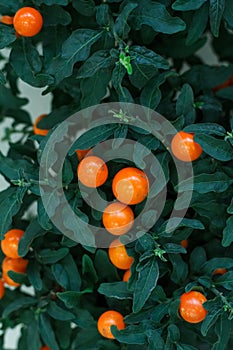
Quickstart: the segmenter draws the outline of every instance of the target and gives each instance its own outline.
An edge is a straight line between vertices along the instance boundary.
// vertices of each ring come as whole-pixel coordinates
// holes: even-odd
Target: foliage
[[[183,350],[207,349],[222,350],[232,348],[233,288],[233,108],[233,85],[216,91],[215,87],[227,81],[233,74],[233,0],[105,0],[41,0],[27,1],[9,0],[0,2],[0,14],[13,16],[22,6],[33,6],[41,12],[44,21],[42,31],[34,37],[16,37],[14,27],[0,23],[0,49],[9,48],[10,55],[0,74],[0,122],[8,117],[12,119],[12,127],[5,131],[5,139],[10,145],[7,156],[0,153],[0,172],[9,183],[9,187],[0,193],[0,227],[1,239],[11,227],[26,230],[19,246],[19,255],[30,260],[26,275],[11,272],[11,277],[16,281],[32,287],[34,291],[33,297],[20,287],[13,290],[8,288],[0,304],[2,331],[0,338],[0,348],[4,350],[3,341],[6,330],[23,324],[17,350],[39,350],[44,343],[52,350],[130,349]],[[184,219],[172,233],[168,234],[164,228],[176,198],[176,170],[170,154],[159,141],[130,126],[114,125],[87,133],[74,146],[83,150],[113,137],[130,138],[145,144],[159,160],[164,172],[168,188],[166,204],[158,221],[144,236],[126,247],[134,259],[129,283],[122,282],[123,271],[116,269],[109,260],[106,249],[85,247],[66,237],[53,225],[44,209],[39,188],[40,155],[49,137],[34,136],[30,115],[24,109],[28,101],[20,96],[19,79],[36,88],[43,88],[43,95],[52,93],[51,113],[39,122],[40,128],[53,129],[74,112],[99,103],[117,101],[137,103],[155,110],[167,118],[177,129],[195,133],[195,141],[201,145],[204,153],[193,163],[194,177],[194,189],[191,203]],[[88,209],[81,197],[77,183],[76,169],[78,161],[73,148],[67,156],[63,179],[66,196],[75,213],[101,226],[101,218],[97,213]],[[208,300],[204,306],[209,311],[204,321],[195,325],[186,323],[178,313],[180,295],[191,290],[201,291]],[[119,310],[125,317],[126,329],[119,331],[113,327],[114,341],[105,339],[97,332],[97,321],[100,314],[109,309]],[[198,50],[206,44],[208,37],[220,62],[218,66],[209,66],[198,56]],[[37,215],[25,215],[33,203],[37,203]],[[119,169],[119,162],[111,161],[111,175]],[[227,268],[225,275],[212,275],[216,268]],[[181,185],[184,192],[191,190],[190,184],[184,181]],[[187,250],[180,245],[180,240],[188,239],[189,244]],[[12,135],[17,132],[21,136],[17,142],[12,142]],[[1,261],[5,258],[1,251]]]

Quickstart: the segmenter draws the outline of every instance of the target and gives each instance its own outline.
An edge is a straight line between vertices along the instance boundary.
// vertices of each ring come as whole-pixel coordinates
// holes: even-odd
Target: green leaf
[[[115,63],[115,59],[111,56],[109,56],[109,52],[106,50],[101,50],[97,51],[85,61],[81,67],[78,71],[77,79],[78,78],[86,78],[91,77],[96,74],[99,70],[108,68],[112,67],[113,68]]]
[[[209,9],[210,24],[211,30],[214,36],[217,37],[218,37],[219,33],[219,29],[221,21],[225,7],[225,0],[210,0],[210,11]]]
[[[170,276],[171,280],[177,284],[183,284],[188,274],[188,269],[187,265],[182,259],[180,255],[174,254],[169,254],[169,260],[171,261],[173,268],[172,272]]]
[[[140,102],[143,106],[148,107],[154,110],[158,105],[161,99],[162,95],[162,94],[159,88],[166,80],[166,79],[175,75],[174,72],[170,71],[169,72],[165,72],[153,78],[149,81],[147,83],[143,89],[141,93],[140,100]]]
[[[228,257],[222,257],[216,258],[218,257],[214,258],[213,258],[205,262],[201,267],[200,271],[203,271],[203,273],[207,273],[211,275],[213,274],[214,270],[218,268],[222,268],[231,269],[233,266],[233,259]]]
[[[227,345],[230,337],[232,326],[232,322],[228,319],[226,314],[224,313],[222,314],[221,314],[217,321],[215,325],[215,332],[218,337],[217,341],[214,343],[212,349],[214,350],[218,350],[227,349]]]
[[[5,108],[6,110],[6,115],[11,112],[11,113],[15,113],[11,111],[17,109],[18,109],[22,106],[26,104],[27,104],[28,100],[25,98],[21,98],[14,96],[13,92],[8,88],[2,85],[0,85],[0,106]]]
[[[201,8],[200,8],[193,14],[192,21],[188,29],[188,34],[186,39],[186,43],[187,45],[191,45],[194,43],[201,37],[205,30],[208,22],[208,17],[209,7],[207,3],[205,2]]]
[[[168,327],[168,335],[171,341],[174,343],[178,342],[180,338],[180,332],[178,327],[174,324],[170,324]]]
[[[33,260],[30,260],[27,269],[27,276],[29,280],[29,281],[34,288],[38,291],[40,291],[41,290],[43,286],[43,282],[41,278],[40,271],[40,267],[37,262],[38,261]]]
[[[69,0],[37,0],[38,5],[45,4],[49,6],[54,5],[61,5],[65,6],[68,5]]]
[[[190,256],[190,266],[191,270],[195,273],[199,273],[202,266],[206,261],[207,259],[206,253],[204,248],[202,247],[195,247],[191,253]]]
[[[232,159],[233,159],[233,148],[227,141],[223,140],[217,139],[209,135],[205,135],[203,134],[201,135],[195,135],[195,136],[194,140],[198,143],[200,144],[204,151],[212,157],[218,160],[223,161],[228,161]]]
[[[52,76],[43,72],[43,65],[42,60],[36,48],[29,41],[21,40],[16,43],[11,51],[10,58],[10,62],[16,74],[24,81],[30,85],[36,87],[43,87],[51,84],[55,81]]]
[[[192,124],[187,126],[182,130],[189,133],[190,132],[195,133],[209,135],[207,134],[212,134],[222,136],[226,135],[226,131],[224,127],[216,123],[195,123],[197,124]]]
[[[224,274],[219,276],[217,276],[215,283],[216,286],[220,286],[230,291],[232,291],[233,287],[233,272],[231,271],[229,271]]]
[[[204,303],[204,308],[208,310],[208,312],[205,318],[202,323],[201,328],[201,332],[203,336],[206,336],[209,329],[215,324],[217,319],[222,312],[222,304],[218,297]]]
[[[174,10],[179,11],[185,11],[196,10],[200,8],[207,0],[177,0],[173,3],[172,7]]]
[[[83,109],[98,104],[105,96],[107,92],[107,88],[110,82],[112,74],[111,69],[105,69],[105,68],[99,70],[89,78],[82,79],[80,83],[81,95],[81,106]]]
[[[110,262],[107,252],[101,249],[98,249],[96,252],[95,256],[94,261],[95,268],[98,274],[100,282],[101,281],[106,281],[106,280],[110,282],[113,281],[113,282],[117,280],[117,270],[115,266]]]
[[[152,27],[155,32],[159,32],[167,34],[173,34],[185,30],[185,23],[178,17],[172,17],[164,5],[158,2],[153,2],[150,0],[141,0],[139,6],[135,11],[133,15],[131,16],[133,20],[133,25],[137,31],[138,30],[141,29],[142,25],[146,25]],[[156,17],[156,21],[154,20]]]
[[[194,96],[193,91],[190,85],[188,84],[184,84],[181,90],[181,92],[177,100],[176,107],[176,112],[177,116],[184,116],[187,124],[189,124],[195,121],[195,110],[193,105],[194,101]]]
[[[233,28],[233,4],[231,0],[225,0],[225,7],[223,15],[224,20],[225,20],[230,28]]]
[[[77,62],[85,61],[88,57],[90,53],[91,47],[95,42],[101,38],[102,32],[90,29],[78,29],[73,31],[69,38],[63,43],[62,48],[61,54],[54,58],[51,62],[48,68],[48,73],[53,75],[56,79],[56,85],[60,82],[65,78],[70,76],[72,73],[74,64]]]
[[[39,329],[41,337],[46,345],[53,350],[59,350],[59,346],[58,346],[54,331],[53,330],[50,320],[50,318],[44,313],[40,313],[39,316]]]
[[[93,290],[88,289],[78,292],[70,291],[59,293],[57,293],[58,298],[62,301],[63,301],[66,306],[66,307],[71,309],[75,307],[80,306],[81,301],[80,300],[82,296],[82,295],[93,292],[91,291]]]
[[[0,69],[0,84],[5,84],[6,82],[6,78],[2,71]]]
[[[18,252],[21,257],[24,257],[28,252],[34,239],[38,237],[43,235],[44,233],[39,224],[38,223],[37,219],[33,219],[35,220],[32,220],[26,229],[23,236],[20,241],[19,243]]]
[[[162,337],[159,332],[160,331],[150,329],[146,331],[147,339],[148,337],[148,350],[164,350],[165,346],[164,341]]]
[[[8,305],[4,310],[2,316],[3,318],[7,318],[10,314],[24,308],[26,308],[30,306],[34,305],[38,302],[37,299],[30,297],[21,297],[8,304]]]
[[[231,85],[230,87],[226,87],[216,92],[216,96],[220,98],[228,100],[233,101],[233,88]]]
[[[156,286],[159,275],[159,270],[156,256],[152,259],[147,260],[149,261],[143,261],[141,264],[137,265],[137,269],[139,273],[138,276],[135,286],[133,301],[133,312],[137,312],[141,310],[150,296],[152,292]]]
[[[47,311],[50,316],[56,320],[67,321],[73,320],[75,317],[76,316],[69,311],[64,309],[60,307],[56,302],[52,301],[51,300],[48,306]]]
[[[198,192],[199,193],[204,194],[212,191],[215,192],[220,193],[226,191],[233,182],[233,180],[230,178],[225,174],[219,171],[212,174],[208,174],[202,173],[204,174],[197,175],[193,177],[194,182],[195,183],[191,184],[189,179],[187,180],[181,181],[179,184],[179,191],[188,191],[193,190]]]
[[[56,5],[50,6],[44,6],[43,9],[43,18],[44,26],[56,26],[60,24],[60,25],[67,26],[71,21],[72,20],[71,15],[60,6],[59,7],[57,3]]]
[[[227,219],[226,226],[223,231],[222,245],[225,247],[229,246],[233,241],[233,216],[231,216]]]
[[[89,16],[93,16],[95,13],[95,2],[92,0],[72,0],[72,4],[73,6],[81,15],[89,17]]]
[[[27,328],[27,348],[30,348],[30,350],[38,350],[38,349],[41,345],[41,341],[38,328],[38,325],[36,321],[34,321],[29,324]],[[33,343],[32,341],[33,338]]]
[[[98,127],[93,128],[89,130],[76,140],[72,146],[69,151],[69,155],[71,155],[78,149],[87,149],[97,145],[99,143],[106,140],[107,139],[114,134],[115,129],[117,128],[117,124],[105,124]]]
[[[107,297],[113,298],[121,300],[128,299],[132,299],[132,293],[128,290],[127,285],[127,283],[123,282],[114,282],[110,283],[102,283],[98,289],[98,291],[99,293],[104,295]]]
[[[0,24],[0,49],[2,49],[8,46],[16,40],[16,38],[14,28],[13,28],[9,26]]]
[[[135,46],[130,47],[130,54],[131,60],[135,65],[139,65],[146,66],[148,65],[155,68],[162,69],[169,69],[169,64],[167,60],[153,51],[143,46],[139,46],[133,45]]]
[[[144,327],[141,326],[143,325],[131,325],[121,331],[118,331],[116,327],[114,326],[111,327],[112,332],[115,337],[119,342],[129,344],[145,344],[146,342],[146,336]]]
[[[88,256],[89,255],[84,254],[82,260],[82,274],[84,275],[84,279],[87,281],[90,286],[92,286],[98,281],[98,277],[94,267],[92,259]]]
[[[49,249],[45,249],[41,250],[37,253],[37,257],[39,261],[43,264],[52,264],[57,262],[64,258],[69,252],[69,249],[67,248],[62,248],[55,250]]]
[[[71,254],[70,254],[65,257],[65,258],[61,260],[59,264],[52,265],[52,272],[58,284],[67,290],[80,291],[81,285],[81,278],[78,269],[74,260]]]
[[[12,221],[14,216],[17,214],[21,207],[22,203],[19,199],[19,194],[20,188],[14,187],[10,187],[5,190],[3,190],[0,194],[0,229],[1,239],[5,238],[4,237],[4,235],[11,227]],[[24,194],[25,196],[25,191]]]
[[[116,19],[115,23],[113,27],[114,34],[116,34],[119,38],[124,40],[125,39],[127,38],[129,33],[131,29],[127,22],[129,16],[134,9],[138,6],[137,3],[128,3],[123,9]]]

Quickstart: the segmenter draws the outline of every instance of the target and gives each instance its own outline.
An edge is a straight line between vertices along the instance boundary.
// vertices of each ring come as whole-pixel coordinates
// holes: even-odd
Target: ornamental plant
[[[0,4],[0,49],[8,48],[9,59],[1,55],[0,88],[0,121],[10,118],[12,123],[5,131],[4,140],[8,145],[7,154],[0,152],[0,172],[9,184],[0,193],[1,276],[0,281],[0,349],[7,350],[4,344],[7,330],[21,324],[17,350],[118,350],[200,350],[204,349],[229,350],[233,348],[233,185],[233,0],[36,0],[32,1],[2,0]],[[36,88],[43,88],[42,95],[52,94],[51,110],[46,116],[41,105],[41,116],[31,116],[24,108],[29,100],[20,96],[19,79]],[[68,118],[77,115],[76,122],[85,118],[89,107],[102,123],[91,127],[87,118],[82,136],[74,140],[74,126],[69,128]],[[207,65],[198,52],[208,44],[219,61],[217,65]],[[122,146],[126,140],[131,140],[131,152],[123,152]],[[57,187],[56,175],[60,172],[61,181],[60,196],[56,196]],[[54,178],[49,180],[49,170],[43,178],[40,170],[53,169]],[[105,158],[109,151],[120,152],[117,157]],[[97,208],[88,198],[97,194]],[[71,138],[73,143],[65,153],[65,146]],[[164,132],[165,125],[170,127],[173,132]],[[147,204],[151,201],[154,206],[147,211]],[[179,171],[187,177],[180,181]],[[92,235],[91,227],[96,227],[97,233]],[[164,204],[161,196],[166,191]],[[98,152],[96,147],[101,146],[102,152]],[[62,167],[57,163],[63,158]],[[55,134],[56,141],[50,142]]]

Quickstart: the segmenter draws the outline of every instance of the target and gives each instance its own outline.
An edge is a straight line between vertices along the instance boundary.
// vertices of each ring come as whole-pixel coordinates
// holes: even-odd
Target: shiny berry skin
[[[194,140],[194,134],[192,133],[188,133],[181,131],[180,130],[173,138],[171,144],[171,149],[174,156],[178,159],[184,162],[190,162],[195,160],[199,158],[202,153],[202,149],[200,145],[196,142]]]
[[[105,183],[108,177],[108,169],[106,163],[101,158],[94,156],[89,156],[82,159],[78,166],[77,171],[78,178],[81,183],[87,187],[93,188],[97,188]]]
[[[121,169],[115,176],[112,183],[112,188],[114,195],[117,199],[119,201],[126,204],[133,205],[140,203],[145,199],[148,193],[149,189],[149,183],[148,179],[146,175],[142,170],[132,167],[126,167],[128,168]]]
[[[120,269],[125,270],[131,269],[130,268],[134,260],[133,257],[129,256],[125,247],[125,245],[122,245],[120,241],[117,239],[110,244],[108,251],[109,258],[113,265]]]
[[[20,9],[16,12],[16,13],[13,20],[13,24],[16,31],[19,35],[26,37],[32,37],[38,34],[42,28],[43,24],[43,19],[39,11],[34,8],[30,7],[24,7]]]
[[[13,23],[13,21],[14,17],[5,15],[3,15],[0,20],[1,23],[8,25],[12,25]]]
[[[207,314],[207,310],[205,310],[202,304],[207,301],[206,297],[201,293],[197,291],[191,291],[181,295],[180,300],[180,304],[179,311],[182,318],[189,323],[198,323],[204,320]]]
[[[104,337],[109,339],[113,339],[115,338],[112,333],[111,330],[111,326],[116,326],[118,330],[121,330],[125,328],[126,327],[123,316],[118,312],[113,310],[111,310],[104,312],[99,318],[97,323],[97,327],[100,334]]]
[[[23,235],[24,235],[24,231],[22,230],[16,229],[12,229],[6,233],[4,238],[1,242],[1,248],[4,254],[8,257],[13,258],[15,259],[20,257],[18,254],[18,250],[19,242]]]
[[[114,202],[106,207],[104,210],[102,218],[103,220],[103,224],[106,230],[112,234],[117,236],[122,235],[128,232],[132,227],[134,223],[134,214],[131,208],[128,206],[124,204],[118,202]]]
[[[189,240],[185,239],[180,242],[181,246],[183,246],[186,250],[188,247],[188,241]]]

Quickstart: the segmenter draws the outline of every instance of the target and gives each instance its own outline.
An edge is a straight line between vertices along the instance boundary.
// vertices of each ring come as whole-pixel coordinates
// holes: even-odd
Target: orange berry
[[[13,23],[13,18],[15,17],[5,15],[4,14],[1,18],[0,22],[7,25],[12,25]]]
[[[43,19],[39,11],[34,8],[30,7],[23,7],[17,11],[14,17],[13,22],[14,27],[17,33],[21,35],[21,36],[30,37],[34,36],[39,33],[43,25]]]
[[[131,275],[131,272],[129,268],[128,270],[126,270],[123,276],[123,280],[124,282],[128,282]]]
[[[202,149],[200,145],[194,141],[194,134],[192,133],[188,133],[181,131],[180,130],[173,138],[171,144],[171,149],[175,157],[180,160],[186,162],[190,162],[195,160],[199,158],[202,153]]]
[[[119,171],[115,176],[112,183],[112,189],[115,196],[120,202],[127,204],[134,205],[139,203],[143,201],[146,197],[148,193],[149,189],[149,183],[148,179],[146,175],[142,170],[132,167],[128,167]]]
[[[134,223],[134,214],[131,208],[128,206],[124,204],[118,202],[114,202],[106,207],[104,210],[102,218],[104,227],[105,227],[107,231],[114,235],[118,236],[124,234],[129,231],[132,227]]]
[[[90,152],[91,149],[89,148],[90,149],[82,150],[76,150],[76,153],[79,161],[80,161],[86,156],[88,152]]]
[[[109,339],[113,339],[115,338],[112,333],[111,330],[111,326],[116,326],[118,330],[121,330],[125,328],[126,326],[124,322],[124,318],[119,312],[112,310],[111,310],[104,312],[99,318],[97,323],[97,327],[100,334],[104,337]]]
[[[27,266],[29,261],[26,259],[20,258],[14,259],[7,257],[6,256],[3,260],[2,264],[3,278],[6,283],[11,286],[19,286],[20,284],[14,281],[8,276],[8,272],[11,271],[13,271],[17,273],[25,273],[27,268]]]
[[[110,244],[108,251],[109,258],[113,265],[120,269],[126,270],[130,269],[131,266],[134,260],[133,257],[129,256],[125,247],[125,245],[122,245],[120,241],[117,239]]]
[[[221,274],[222,275],[226,273],[227,271],[227,269],[225,268],[218,268],[214,270],[213,275]]]
[[[3,252],[7,257],[14,258],[14,259],[19,258],[18,251],[19,242],[24,233],[24,231],[19,229],[14,229],[10,230],[6,233],[4,238],[1,242],[1,248]]]
[[[47,346],[46,345],[42,346],[43,347],[39,350],[49,350],[51,349]]]
[[[207,309],[206,311],[202,304],[207,301],[206,297],[201,293],[197,291],[191,291],[181,295],[180,300],[180,305],[179,309],[181,317],[186,321],[190,323],[198,323],[202,321],[203,321],[207,314]]]
[[[87,157],[82,159],[78,166],[77,171],[78,178],[81,183],[87,187],[94,188],[98,187],[104,184],[108,177],[108,170],[107,166],[104,161],[100,158],[95,156],[89,156]]]
[[[185,239],[180,242],[181,246],[183,246],[186,250],[188,246],[188,241],[189,240]]]
[[[49,130],[45,129],[41,129],[37,127],[37,125],[39,122],[41,120],[48,115],[44,114],[41,114],[43,115],[38,116],[34,122],[33,125],[33,131],[35,135],[47,136],[46,135],[48,134]]]
[[[0,279],[0,299],[2,299],[5,293],[5,290],[4,283],[3,279]]]

